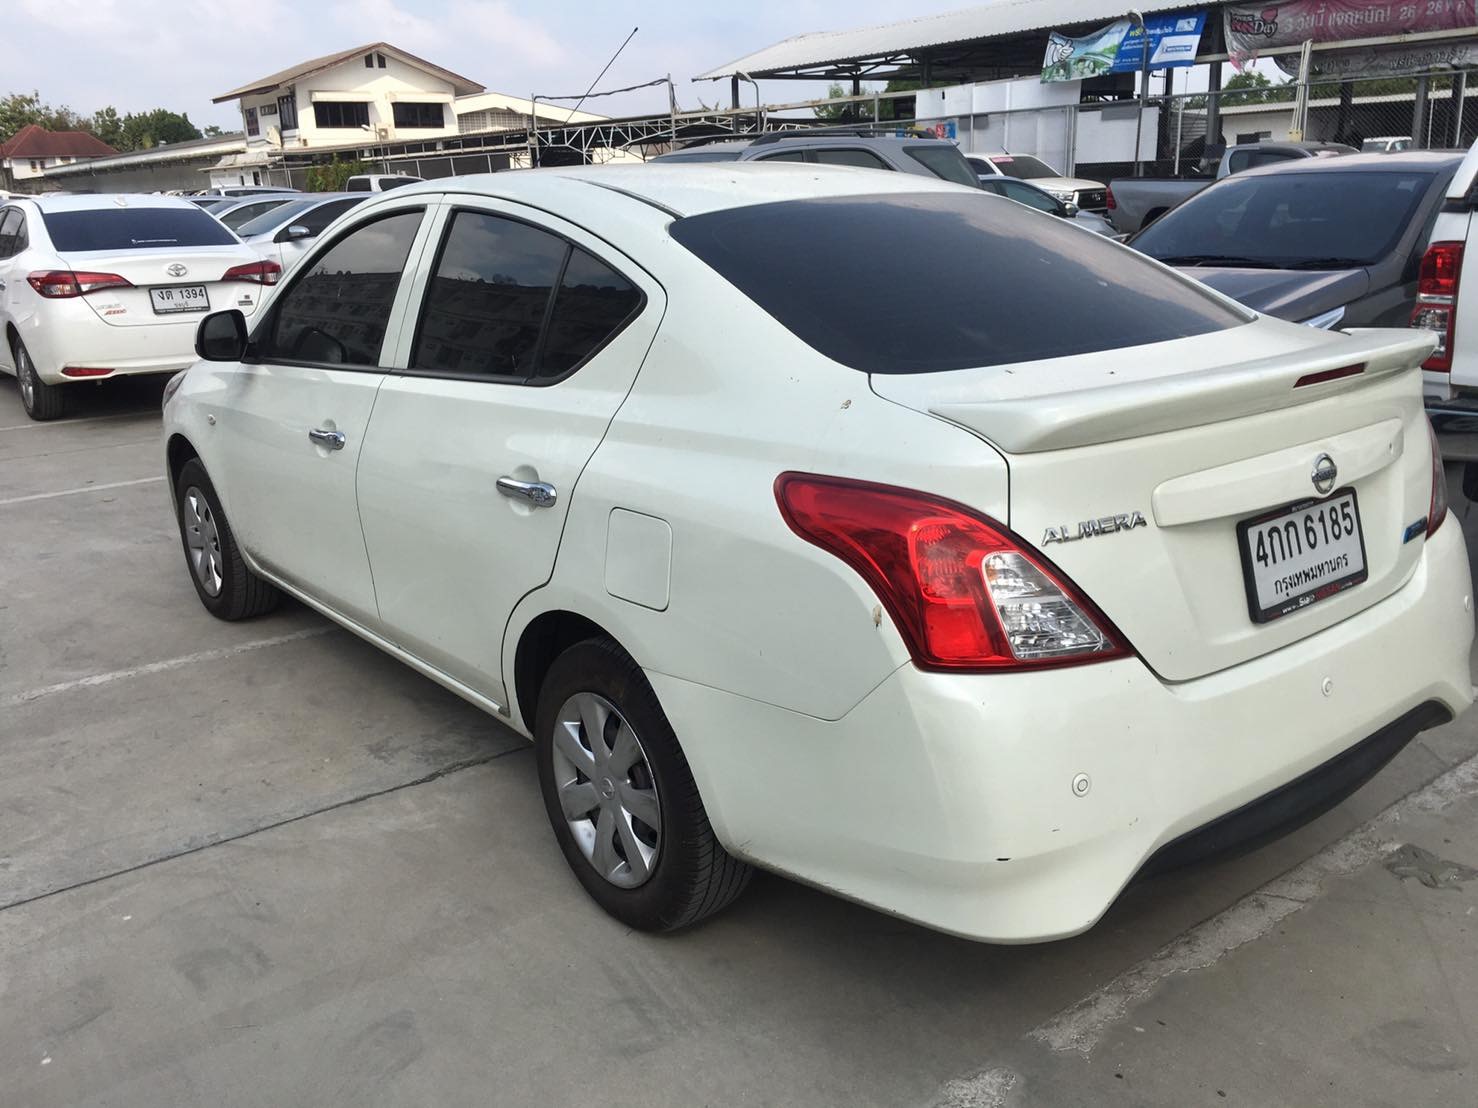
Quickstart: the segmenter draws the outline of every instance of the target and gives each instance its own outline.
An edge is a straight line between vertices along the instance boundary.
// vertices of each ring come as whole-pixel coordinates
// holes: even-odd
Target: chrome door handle
[[[312,428],[307,433],[309,439],[316,445],[321,446],[329,450],[340,450],[345,446],[346,437],[342,432],[325,430],[320,428]]]
[[[506,476],[498,478],[496,485],[499,492],[511,498],[522,498],[535,507],[552,507],[557,501],[557,491],[554,486],[544,482],[527,482]]]

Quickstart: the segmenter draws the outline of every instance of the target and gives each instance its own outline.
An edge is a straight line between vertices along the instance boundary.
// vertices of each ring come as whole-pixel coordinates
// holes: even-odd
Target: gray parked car
[[[769,133],[753,138],[728,140],[691,146],[651,159],[656,162],[785,161],[901,171],[940,178],[951,182],[978,187],[977,176],[954,143],[940,139],[884,136],[859,132],[846,134],[787,131]]]
[[[1415,303],[1421,261],[1448,184],[1462,160],[1462,153],[1412,151],[1290,161],[1226,178],[1167,213],[1132,239],[1130,245],[1265,314],[1327,328],[1406,326]]]

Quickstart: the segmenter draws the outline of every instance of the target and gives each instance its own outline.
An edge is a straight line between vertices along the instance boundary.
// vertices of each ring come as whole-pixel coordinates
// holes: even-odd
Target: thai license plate
[[[1297,611],[1368,579],[1357,497],[1353,489],[1346,489],[1322,501],[1310,501],[1239,522],[1238,533],[1250,614],[1254,622],[1267,622]]]
[[[154,314],[170,314],[184,312],[208,311],[210,306],[206,286],[202,285],[182,285],[178,286],[156,287],[149,290]]]

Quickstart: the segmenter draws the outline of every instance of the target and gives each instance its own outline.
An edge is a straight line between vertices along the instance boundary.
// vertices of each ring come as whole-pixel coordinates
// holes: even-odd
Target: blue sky
[[[612,3],[553,0],[528,5],[496,0],[225,0],[219,3],[163,2],[159,0],[7,0],[6,61],[0,92],[38,90],[44,99],[88,113],[110,103],[123,112],[163,107],[186,112],[197,125],[241,126],[233,105],[211,105],[212,96],[306,59],[378,40],[388,41],[494,89],[518,95],[582,93],[633,26],[641,29],[601,84],[607,88],[636,84],[671,72],[682,108],[728,100],[727,83],[689,83],[690,76],[788,36],[816,30],[840,29],[967,7],[961,0],[913,0],[904,7],[881,0],[745,0],[725,5],[666,2]],[[666,110],[665,89],[589,103],[590,110],[611,114]],[[763,83],[766,102],[825,95],[824,85]]]

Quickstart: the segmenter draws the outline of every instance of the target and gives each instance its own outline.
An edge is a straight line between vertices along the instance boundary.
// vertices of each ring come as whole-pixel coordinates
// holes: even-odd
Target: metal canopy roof
[[[879,71],[914,67],[925,55],[938,67],[968,69],[986,66],[1007,67],[1034,63],[1039,69],[1047,30],[1089,30],[1127,16],[1126,0],[999,0],[959,11],[843,31],[813,32],[792,37],[700,74],[693,80],[714,80],[742,74],[754,77],[834,79],[842,77],[880,75]],[[1184,0],[1177,3],[1150,2],[1137,5],[1144,14],[1217,5]]]

